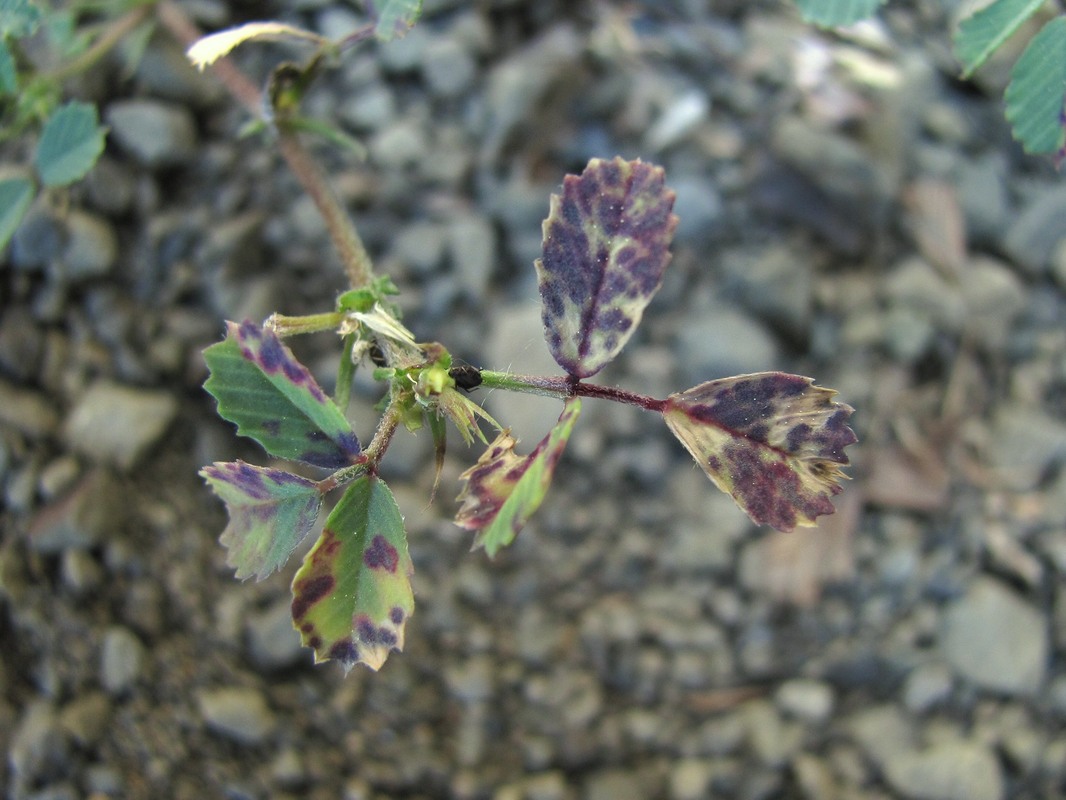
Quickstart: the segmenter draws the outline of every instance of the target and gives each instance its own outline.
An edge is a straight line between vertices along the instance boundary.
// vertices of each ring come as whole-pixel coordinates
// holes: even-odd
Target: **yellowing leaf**
[[[783,531],[815,524],[816,517],[834,512],[830,497],[842,491],[837,481],[844,476],[839,467],[849,463],[844,449],[857,440],[847,423],[852,407],[832,400],[835,391],[815,386],[809,378],[776,372],[765,372],[712,381],[668,397],[662,414],[668,426],[718,487],[732,496],[739,506],[758,524],[766,524]]]
[[[188,48],[186,55],[193,65],[201,70],[228,54],[236,47],[245,42],[255,40],[277,41],[292,40],[303,40],[325,45],[327,40],[312,32],[293,26],[277,22],[253,22],[205,36]]]
[[[361,476],[349,486],[327,520],[319,540],[305,558],[293,581],[292,618],[304,644],[315,651],[315,661],[338,660],[346,671],[359,662],[377,671],[392,650],[403,650],[405,624],[415,608],[410,579],[413,569],[407,546],[402,516],[387,485],[374,476]]]
[[[541,441],[530,455],[523,457],[514,452],[516,441],[507,431],[502,432],[474,466],[460,476],[466,483],[458,498],[462,505],[456,517],[456,525],[478,532],[473,547],[483,547],[491,558],[503,547],[509,545],[539,506],[548,490],[557,464],[564,450],[581,407],[580,398],[573,397],[567,400],[560,418],[549,434]]]

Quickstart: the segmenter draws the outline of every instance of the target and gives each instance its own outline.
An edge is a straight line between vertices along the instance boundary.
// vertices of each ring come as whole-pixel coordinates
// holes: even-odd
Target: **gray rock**
[[[133,204],[137,189],[135,172],[115,159],[105,154],[97,162],[87,175],[83,182],[93,207],[112,216],[118,216],[128,211]]]
[[[892,788],[910,800],[1000,800],[1004,795],[1004,780],[999,762],[988,747],[976,742],[950,741],[937,744],[919,752],[900,753],[889,759],[883,766],[885,777]]]
[[[121,489],[114,477],[106,469],[98,469],[87,475],[68,495],[44,508],[35,516],[30,525],[30,546],[37,552],[43,554],[56,554],[68,549],[86,549],[98,543],[110,532],[122,525],[125,507]]]
[[[757,700],[745,704],[743,712],[747,726],[749,742],[759,762],[765,766],[777,768],[782,766],[800,749],[804,729],[798,724],[783,721],[769,702]]]
[[[662,112],[645,134],[646,145],[650,150],[658,152],[666,149],[684,140],[706,120],[710,107],[710,102],[706,93],[700,89],[691,89],[680,93],[667,102]]]
[[[581,796],[583,800],[645,800],[649,795],[650,787],[646,786],[637,772],[621,769],[609,769],[595,772],[586,779]]]
[[[0,368],[8,375],[19,381],[29,381],[32,377],[39,381],[47,388],[49,384],[43,373],[42,360],[46,345],[45,336],[28,308],[12,304],[5,308],[0,318]]]
[[[533,115],[536,104],[553,85],[571,71],[582,52],[582,40],[571,25],[557,25],[529,43],[525,48],[512,54],[497,64],[490,73],[485,93],[488,114],[480,159],[485,164],[491,164],[516,130]]]
[[[913,752],[913,735],[909,722],[898,707],[891,705],[883,705],[866,709],[854,715],[846,721],[846,727],[850,732],[852,737],[874,763],[883,768],[889,761]]]
[[[1011,695],[1030,695],[1038,691],[1045,679],[1049,655],[1049,642],[1045,619],[1040,612],[998,581],[983,577],[975,580],[964,596],[952,604],[945,612],[942,619],[941,646],[948,661],[958,674],[982,688]]]
[[[66,246],[68,233],[65,226],[58,217],[46,209],[34,205],[26,214],[12,236],[9,253],[10,262],[15,268],[27,271],[38,270],[57,260]]]
[[[195,156],[197,141],[196,128],[191,114],[185,107],[153,100],[133,99],[114,102],[107,107],[106,119],[117,142],[143,165],[150,168],[158,168],[179,165]]]
[[[0,422],[35,439],[40,439],[52,436],[57,431],[59,424],[58,415],[50,400],[44,395],[33,390],[21,388],[0,380]]]
[[[418,69],[424,58],[426,50],[434,39],[428,28],[422,25],[417,25],[404,36],[387,43],[379,48],[378,55],[382,67],[387,71],[394,74],[408,73]]]
[[[714,773],[714,763],[708,759],[687,758],[679,761],[671,766],[668,778],[669,799],[674,800],[700,800],[707,796],[707,791]]]
[[[59,724],[63,731],[82,747],[91,748],[98,742],[108,728],[112,709],[108,698],[103,692],[91,692],[78,696],[63,708],[59,717]]]
[[[903,688],[903,703],[908,710],[915,713],[924,712],[944,701],[949,697],[953,688],[953,676],[948,666],[940,663],[929,663],[915,668],[908,676]]]
[[[307,661],[309,652],[302,647],[299,633],[293,627],[291,611],[291,601],[287,598],[283,598],[263,611],[249,616],[246,627],[249,649],[252,660],[262,670],[277,670],[289,668],[303,661]]]
[[[1066,457],[1066,423],[1045,413],[1042,409],[1016,403],[1000,406],[992,421],[986,457],[998,481],[1003,485],[1017,491],[1029,491],[1035,488],[1052,466]]]
[[[805,336],[810,326],[813,308],[813,284],[811,264],[791,247],[775,245],[764,249],[754,251],[747,249],[727,251],[721,258],[724,272],[723,293],[735,296],[748,308],[770,325],[799,337]]]
[[[490,220],[481,214],[471,212],[450,220],[448,224],[448,245],[452,264],[462,291],[472,298],[481,298],[485,296],[491,281],[493,271],[496,265],[498,247],[496,231]]]
[[[1005,233],[1001,245],[1012,261],[1030,275],[1044,274],[1051,265],[1052,258],[1061,240],[1066,237],[1066,186],[1056,185],[1032,195]]]
[[[929,320],[936,327],[943,330],[956,331],[960,329],[966,314],[966,307],[962,296],[956,288],[948,284],[930,264],[917,256],[903,261],[886,277],[884,283],[886,295],[892,306],[906,308]]]
[[[110,694],[119,695],[129,690],[136,681],[140,674],[144,657],[144,647],[139,638],[127,628],[113,625],[105,634],[102,648],[100,674],[101,683]]]
[[[719,193],[710,177],[695,177],[682,174],[676,177],[668,177],[669,187],[674,190],[676,195],[674,210],[679,219],[674,241],[681,245],[687,243],[697,245],[704,243],[719,225],[723,214],[723,203]]]
[[[214,732],[239,744],[254,745],[267,739],[275,731],[277,719],[270,709],[262,692],[253,688],[229,687],[210,690],[201,690],[197,696],[199,711],[207,727]]]
[[[395,97],[389,88],[379,83],[374,83],[358,91],[346,99],[342,100],[337,112],[341,119],[355,129],[375,131],[386,126],[394,119],[396,111]]]
[[[101,566],[89,552],[79,549],[63,549],[61,557],[61,574],[64,587],[68,588],[75,596],[84,596],[99,588],[103,582],[104,572]]]
[[[69,755],[69,746],[62,732],[57,715],[49,701],[41,699],[28,703],[11,735],[7,756],[7,761],[12,773],[14,786],[26,790],[38,780],[64,773]],[[16,788],[14,795],[19,796],[23,792]]]
[[[445,669],[445,676],[448,687],[454,696],[463,703],[475,703],[489,699],[493,695],[494,665],[490,657],[486,656],[474,656],[458,664],[450,666]]]
[[[419,221],[406,226],[399,232],[394,241],[391,256],[422,276],[433,272],[441,265],[448,238],[448,231],[444,224],[427,221]]]
[[[791,766],[794,777],[803,797],[809,800],[835,800],[841,796],[839,788],[830,765],[817,757],[803,753],[796,756],[793,760]]]
[[[719,305],[690,311],[677,336],[677,360],[684,377],[686,388],[715,378],[772,369],[780,363],[778,348],[773,338],[761,324],[741,312]]]
[[[831,686],[821,681],[797,678],[784,682],[775,693],[774,700],[778,708],[785,713],[803,722],[811,724],[821,724],[828,720],[834,708],[834,694]]]
[[[69,281],[77,281],[104,276],[109,273],[116,262],[118,253],[118,243],[116,235],[110,223],[104,218],[79,211],[73,211],[66,217],[68,237],[62,260],[66,269],[64,277]]]
[[[1027,296],[1025,288],[1017,276],[1004,265],[992,258],[980,257],[972,259],[966,266],[961,286],[963,300],[965,304],[969,332],[977,342],[993,353],[1001,353],[1006,345],[1007,337],[1016,318],[1026,308]]]
[[[368,143],[372,160],[385,169],[396,170],[416,164],[425,156],[429,148],[426,130],[419,121],[412,119],[399,119],[378,130]]]
[[[995,153],[984,157],[962,159],[956,179],[957,195],[971,237],[978,241],[989,242],[997,240],[1010,217],[1006,181],[1007,167],[1001,154]]]
[[[430,92],[437,97],[447,99],[460,96],[472,86],[477,74],[477,63],[461,42],[447,36],[433,38],[424,51],[421,65],[423,78]]]
[[[64,437],[73,449],[95,460],[115,465],[124,470],[130,470],[162,436],[178,414],[178,404],[175,398],[167,392],[141,389],[101,380],[93,384],[80,398],[67,418],[64,427]]]

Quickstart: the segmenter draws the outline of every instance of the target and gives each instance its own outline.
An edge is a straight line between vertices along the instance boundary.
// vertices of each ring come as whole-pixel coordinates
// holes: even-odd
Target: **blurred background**
[[[544,506],[512,547],[490,562],[452,522],[459,474],[481,454],[453,438],[435,501],[431,438],[400,431],[382,467],[407,521],[417,603],[405,646],[379,673],[313,664],[289,620],[289,584],[298,561],[264,582],[235,582],[218,541],[225,510],[195,473],[212,460],[268,460],[215,415],[200,351],[223,335],[223,321],[330,310],[345,281],[321,220],[267,139],[238,137],[248,115],[160,29],[130,75],[117,57],[71,85],[71,95],[97,103],[110,130],[105,157],[60,203],[37,201],[0,261],[0,734],[3,783],[10,798],[266,798],[576,800],[743,798],[966,800],[1062,797],[1066,788],[1066,188],[1051,162],[1020,153],[1002,116],[1002,93],[1016,47],[962,83],[949,46],[957,5],[949,0],[892,0],[876,20],[833,34],[805,25],[788,2],[426,0],[424,18],[403,40],[350,53],[313,88],[304,109],[366,143],[365,160],[320,140],[313,144],[377,263],[399,283],[406,324],[475,366],[558,375],[543,340],[534,270],[549,194],[593,157],[638,157],[664,166],[680,220],[671,267],[636,336],[597,381],[660,397],[710,379],[772,368],[811,376],[855,407],[852,479],[821,526],[784,535],[755,527],[706,478],[654,414],[589,400]],[[272,17],[338,38],[366,21],[359,6],[322,0],[260,3],[190,0],[179,5],[205,31]],[[530,449],[557,420],[558,402],[485,391],[473,394]],[[257,84],[299,48],[250,43],[233,58]],[[327,386],[340,350],[334,336],[313,336],[292,346]],[[349,414],[364,441],[373,434],[378,387],[361,374]],[[4,161],[21,161],[25,143],[4,144]]]

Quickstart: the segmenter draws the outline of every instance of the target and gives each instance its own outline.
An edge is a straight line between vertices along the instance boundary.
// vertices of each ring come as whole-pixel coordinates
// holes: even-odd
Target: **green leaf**
[[[503,547],[509,545],[541,504],[549,488],[557,464],[564,450],[581,407],[579,397],[571,397],[566,401],[562,414],[550,433],[543,439],[529,456],[523,457],[513,452],[516,441],[506,430],[492,443],[476,464],[460,476],[466,482],[458,499],[463,504],[456,516],[456,524],[477,533],[473,547],[483,547],[491,559]]]
[[[0,250],[4,248],[15,231],[33,200],[35,192],[35,187],[32,181],[22,178],[0,179]]]
[[[963,66],[962,78],[967,78],[988,59],[991,54],[1017,30],[1021,24],[1045,4],[1046,0],[996,0],[960,22],[954,37],[955,56]]]
[[[0,0],[0,37],[22,38],[33,34],[39,26],[42,20],[42,12],[36,5],[28,0]]]
[[[12,54],[6,43],[0,38],[0,95],[15,95],[18,91],[18,78],[16,65]]]
[[[236,569],[236,578],[243,580],[254,575],[259,581],[280,568],[311,529],[317,518],[322,499],[316,483],[284,471],[259,467],[239,462],[218,462],[201,470],[200,474],[225,504],[229,515],[229,522],[219,540],[228,550],[227,563]]]
[[[1014,136],[1029,153],[1060,153],[1066,143],[1066,132],[1064,128],[1064,92],[1066,88],[1066,17],[1061,16],[1049,22],[1034,36],[1014,66],[1010,82],[1005,93],[1007,118],[1011,124]]]
[[[566,175],[562,195],[551,195],[549,217],[543,222],[543,257],[535,261],[547,342],[554,359],[571,375],[582,378],[595,374],[614,358],[634,332],[644,310],[661,285],[662,275],[670,258],[669,247],[678,218],[671,213],[675,194],[664,186],[663,168],[617,157],[612,160],[592,159],[580,176]]]
[[[374,476],[362,476],[350,485],[330,515],[318,541],[305,558],[293,581],[292,618],[304,644],[315,651],[315,661],[339,660],[347,673],[356,663],[363,663],[375,671],[381,667],[391,650],[403,650],[405,624],[415,609],[410,577],[414,570],[408,552],[402,517],[388,486]]]
[[[372,14],[376,19],[374,34],[380,42],[388,42],[397,38],[401,38],[412,28],[419,18],[422,12],[422,0],[378,0],[378,3],[368,3]],[[376,5],[379,9],[374,15],[374,9]]]
[[[802,16],[806,22],[825,27],[832,27],[849,25],[872,16],[886,0],[795,0]]]
[[[83,177],[92,167],[103,150],[105,130],[99,125],[96,108],[88,103],[70,102],[56,110],[46,122],[36,149],[35,165],[44,185],[52,187],[66,185]]]
[[[218,415],[237,425],[239,434],[253,438],[271,455],[330,469],[337,469],[354,463],[360,452],[360,445],[346,418],[322,390],[309,372],[271,330],[264,330],[250,320],[239,325],[228,321],[226,339],[205,349],[204,357],[211,373],[204,387],[218,402]]]
[[[366,147],[357,139],[342,131],[327,121],[296,115],[287,117],[285,124],[295,130],[314,134],[339,147],[350,151],[358,159],[365,160],[367,156]]]
[[[766,524],[783,531],[815,524],[816,517],[835,511],[829,497],[840,492],[841,466],[850,463],[844,449],[856,441],[855,433],[846,425],[852,410],[848,405],[831,400],[836,392],[817,386],[808,378],[776,372],[765,372],[711,381],[668,397],[663,413],[668,426],[718,487],[730,495],[757,524]]]

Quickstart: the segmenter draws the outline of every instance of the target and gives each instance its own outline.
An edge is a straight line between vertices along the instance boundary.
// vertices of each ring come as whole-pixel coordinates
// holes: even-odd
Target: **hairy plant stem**
[[[266,325],[282,338],[295,335],[327,331],[335,331],[346,316],[346,312],[327,312],[323,313],[303,316],[290,316],[274,313],[268,318]]]
[[[662,413],[667,402],[619,388],[584,383],[572,377],[564,376],[527,376],[487,370],[481,370],[481,387],[498,388],[512,391],[535,394],[563,399],[574,396],[598,398],[635,406],[650,411]]]
[[[373,276],[372,263],[359,235],[347,214],[345,209],[321,170],[304,147],[296,132],[290,129],[280,120],[277,126],[279,149],[296,178],[315,204],[324,219],[331,239],[340,257],[352,288],[362,288],[370,285]],[[211,69],[228,91],[252,113],[257,116],[263,116],[262,93],[229,59],[223,58],[212,64]],[[187,48],[200,39],[203,35],[188,18],[180,5],[172,0],[162,0],[157,7],[159,18],[165,27]]]
[[[52,79],[61,81],[85,72],[109,52],[148,17],[152,7],[144,5],[130,11],[107,26],[101,36],[83,52],[75,58],[59,67],[46,76]]]

